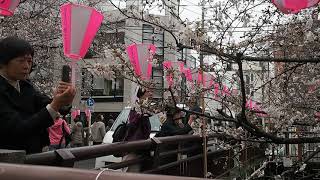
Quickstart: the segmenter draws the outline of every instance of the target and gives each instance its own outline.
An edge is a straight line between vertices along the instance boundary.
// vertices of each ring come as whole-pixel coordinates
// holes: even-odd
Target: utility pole
[[[207,138],[206,129],[207,125],[206,123],[206,119],[202,117],[202,129],[203,147],[203,168],[204,178],[207,178]],[[202,0],[201,4],[202,8],[201,27],[201,35],[204,35],[204,26],[205,8],[205,2],[206,1]],[[200,63],[200,69],[202,78],[202,82],[204,79],[204,74],[203,70],[204,62],[204,56],[202,51],[200,49],[200,57],[199,55]],[[202,112],[204,115],[205,111],[204,94],[205,93],[201,92],[200,103],[202,107]],[[202,45],[201,46],[202,48]]]

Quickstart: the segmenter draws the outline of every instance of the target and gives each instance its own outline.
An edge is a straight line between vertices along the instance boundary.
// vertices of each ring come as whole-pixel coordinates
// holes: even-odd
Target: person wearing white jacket
[[[102,122],[104,118],[102,114],[97,114],[99,115],[95,118],[95,122],[91,125],[91,140],[93,141],[93,145],[101,144],[106,133],[105,126],[106,125]]]

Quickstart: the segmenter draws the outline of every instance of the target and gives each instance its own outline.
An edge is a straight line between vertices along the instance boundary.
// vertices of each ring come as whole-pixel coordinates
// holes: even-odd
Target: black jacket
[[[157,133],[156,136],[157,137],[173,136],[176,135],[184,135],[189,133],[192,129],[188,123],[183,125],[185,126],[182,128],[177,125],[171,120],[166,120],[164,124],[161,127],[160,132]]]
[[[46,96],[42,95],[37,91],[34,88],[28,81],[19,81],[20,89],[20,93],[1,76],[0,77],[0,149],[5,149],[26,150],[27,153],[36,153],[41,152],[42,148],[50,143],[47,128],[53,124],[53,120],[46,108],[46,104],[50,103],[50,99]]]

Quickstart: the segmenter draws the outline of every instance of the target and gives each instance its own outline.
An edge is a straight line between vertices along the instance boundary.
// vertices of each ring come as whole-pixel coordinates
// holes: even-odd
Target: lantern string
[[[71,67],[72,71],[71,69],[72,73],[71,77],[72,81],[72,84],[75,88],[76,83],[75,70],[76,63],[77,62],[73,61],[71,63]]]

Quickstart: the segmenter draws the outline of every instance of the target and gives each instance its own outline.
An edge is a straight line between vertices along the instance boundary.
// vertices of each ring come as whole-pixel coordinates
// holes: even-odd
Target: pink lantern
[[[80,110],[75,110],[71,112],[71,116],[73,120],[74,119],[78,116],[80,116]]]
[[[218,83],[214,83],[214,94],[215,98],[217,98],[219,93],[219,84]]]
[[[300,10],[314,6],[319,3],[319,0],[272,0],[272,3],[282,12],[286,14],[294,13],[294,14],[299,12]]]
[[[91,119],[91,110],[87,108],[86,110],[85,108],[85,112],[87,119]]]
[[[164,61],[163,64],[164,69],[168,69],[167,70],[171,68],[172,68],[172,62],[170,61]]]
[[[253,102],[250,98],[246,103],[246,108],[247,108],[251,110],[253,107]]]
[[[231,93],[233,96],[237,96],[239,93],[238,89],[234,89],[236,88],[232,89]]]
[[[131,63],[133,67],[136,74],[137,75],[142,77],[142,79],[149,80],[152,72],[152,58],[156,51],[156,47],[152,44],[133,44],[129,46],[128,46],[126,50]]]
[[[167,83],[168,81],[169,86],[172,86],[173,84],[173,74],[169,72],[167,72],[166,77]],[[167,70],[172,69],[172,62],[170,61],[164,61],[163,64],[163,68]]]
[[[192,82],[193,81],[192,76],[191,69],[189,68],[185,68],[183,73],[185,74],[187,81]]]
[[[198,77],[197,82],[198,84],[202,84],[204,88],[205,86],[206,88],[206,82],[207,74],[204,72],[201,73],[200,69],[198,72]]]
[[[231,96],[231,94],[229,88],[225,85],[223,85],[223,95],[230,96]]]
[[[215,82],[215,78],[212,74],[209,82],[209,87],[213,87]]]
[[[186,78],[187,81],[192,82],[193,81],[192,76],[191,69],[187,67],[186,68],[183,62],[181,62],[179,63],[180,71],[180,72],[184,74]]]
[[[16,8],[18,6],[20,2],[20,0],[0,0],[0,15],[5,16],[11,16],[13,15]]]
[[[62,26],[62,30],[64,49],[64,55],[74,60],[79,60],[83,58],[87,52],[90,45],[103,20],[104,16],[93,8],[89,7],[70,3],[66,3],[60,7],[61,20]]]
[[[208,88],[211,88],[213,86],[215,78],[214,75],[210,74],[211,73],[206,73],[206,82],[205,83]]]
[[[181,72],[181,62],[165,61],[163,61],[163,68],[167,70],[173,70],[177,71],[176,70],[180,69]],[[173,72],[169,71],[168,73],[167,71],[166,78],[166,79],[169,84],[169,86],[172,86],[174,81],[173,80],[174,76],[173,78]],[[183,63],[182,64],[183,66]]]
[[[184,64],[185,63],[180,61],[179,64],[179,69],[181,73],[184,73],[184,68],[185,70]]]

